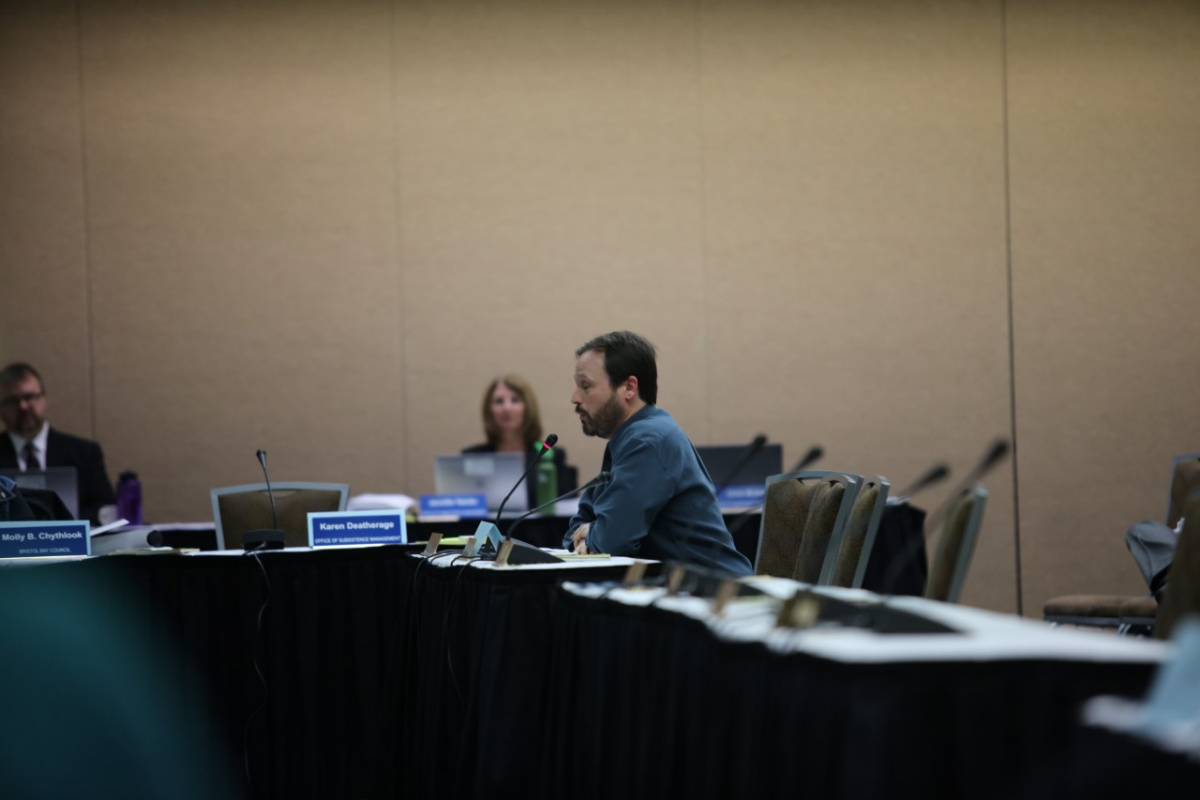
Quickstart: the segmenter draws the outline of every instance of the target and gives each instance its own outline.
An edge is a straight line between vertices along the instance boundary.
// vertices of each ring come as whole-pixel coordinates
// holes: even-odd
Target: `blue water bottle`
[[[136,473],[132,471],[125,471],[120,474],[117,485],[116,494],[117,515],[118,519],[125,519],[131,525],[142,525],[142,502],[141,485]]]

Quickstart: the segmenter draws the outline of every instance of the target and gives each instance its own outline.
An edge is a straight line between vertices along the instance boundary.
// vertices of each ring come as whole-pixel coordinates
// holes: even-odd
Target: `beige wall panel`
[[[86,240],[83,209],[82,133],[79,100],[80,85],[76,4],[61,2],[7,2],[0,11],[0,173],[0,366],[15,360],[32,362],[41,373],[49,391],[48,415],[56,427],[85,436],[92,434],[90,357],[88,345],[88,279],[85,256]]]
[[[1171,456],[1200,449],[1198,357],[1200,288],[1196,209],[1200,207],[1200,7],[1193,3],[1020,3],[1010,6],[1011,163],[1017,395],[1024,570],[1027,606],[1036,613],[1050,596],[1079,592],[1141,592],[1146,588],[1124,544],[1123,533],[1133,521],[1163,518]]]
[[[547,431],[555,431],[584,478],[598,470],[603,442],[584,439],[569,403],[575,348],[595,334],[626,327],[647,334],[662,350],[661,403],[689,426],[707,420],[705,327],[706,295],[701,249],[700,176],[694,5],[683,3],[399,3],[396,22],[402,229],[409,444],[409,486],[420,492],[432,490],[432,457],[483,440],[479,411],[482,389],[494,374],[511,370],[525,375],[538,391]]]
[[[108,449],[112,469],[135,468],[145,475],[146,512],[155,519],[208,517],[210,487],[262,480],[254,455],[259,446],[269,450],[273,480],[341,480],[356,492],[393,488],[402,472],[403,449],[392,139],[389,8],[382,0],[346,4],[300,3],[191,5],[132,2],[83,13],[83,47],[88,133],[88,202],[92,240],[97,432]]]
[[[961,478],[995,439],[1011,429],[1005,251],[1001,21],[995,5],[930,2],[919,4],[755,4],[710,4],[704,25],[706,224],[711,303],[709,317],[712,439],[742,441],[759,429],[784,444],[789,466],[817,441],[827,449],[823,467],[887,475],[899,490],[936,461],[946,460]],[[990,501],[963,602],[1010,611],[1016,608],[1011,468],[989,474]],[[927,508],[937,504],[948,489],[944,486],[919,499]]]

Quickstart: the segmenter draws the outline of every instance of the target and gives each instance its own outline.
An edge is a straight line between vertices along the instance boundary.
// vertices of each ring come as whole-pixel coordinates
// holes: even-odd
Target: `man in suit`
[[[0,421],[4,422],[5,430],[0,436],[0,468],[19,469],[23,471],[44,469],[50,467],[74,467],[77,473],[79,494],[79,516],[96,524],[100,507],[115,503],[113,488],[106,471],[103,452],[97,443],[61,432],[50,427],[46,420],[46,394],[40,375],[34,367],[26,363],[14,363],[0,370]]]

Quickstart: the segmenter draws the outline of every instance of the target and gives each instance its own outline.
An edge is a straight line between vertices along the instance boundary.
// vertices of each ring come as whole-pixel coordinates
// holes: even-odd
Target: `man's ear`
[[[638,397],[638,380],[636,376],[629,376],[624,383],[622,388],[625,393],[625,399],[627,402],[631,402]]]

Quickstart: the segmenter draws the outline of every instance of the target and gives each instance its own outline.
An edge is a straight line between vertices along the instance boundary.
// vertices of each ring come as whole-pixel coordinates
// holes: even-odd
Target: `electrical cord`
[[[261,701],[248,716],[244,727],[243,738],[243,752],[245,776],[251,797],[255,796],[255,789],[252,776],[250,754],[250,732],[255,718],[264,711],[269,700],[270,688],[258,657],[263,634],[263,619],[271,598],[272,591],[268,574],[258,552],[252,550],[245,553],[257,564],[262,575],[266,591],[266,595],[257,613],[256,628],[252,652],[252,664],[263,690],[263,696]]]

